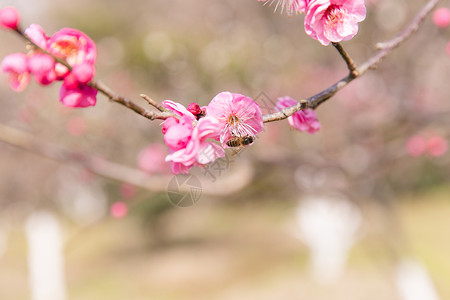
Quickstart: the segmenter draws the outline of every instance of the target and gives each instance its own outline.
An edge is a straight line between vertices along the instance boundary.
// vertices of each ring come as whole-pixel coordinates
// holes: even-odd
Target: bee
[[[240,147],[249,145],[253,143],[254,139],[252,136],[246,136],[240,137],[234,136],[226,142],[226,145],[230,147]]]

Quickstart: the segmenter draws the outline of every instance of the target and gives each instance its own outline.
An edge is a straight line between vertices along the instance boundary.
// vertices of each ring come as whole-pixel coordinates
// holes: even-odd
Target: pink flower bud
[[[16,8],[12,7],[8,6],[10,7],[5,7],[1,9],[0,10],[0,25],[5,28],[10,29],[17,30],[20,17],[20,16]]]
[[[84,84],[88,82],[93,78],[95,71],[95,69],[93,65],[88,63],[82,63],[82,64],[74,66],[72,70],[72,73],[75,79],[79,82]]]
[[[188,106],[187,110],[193,114],[195,116],[199,115],[202,112],[200,107],[197,103],[193,102],[195,103],[190,103]]]
[[[450,9],[449,9],[445,7],[441,7],[434,12],[433,17],[433,21],[436,26],[442,28],[444,28],[450,25]]]

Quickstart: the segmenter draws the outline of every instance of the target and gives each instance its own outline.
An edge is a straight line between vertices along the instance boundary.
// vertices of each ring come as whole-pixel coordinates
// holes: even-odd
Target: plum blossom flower
[[[9,73],[9,80],[11,88],[18,92],[22,91],[26,88],[29,83],[30,79],[30,75],[28,71],[28,57],[23,53],[15,53],[9,55],[4,58],[1,64],[1,70],[6,73]]]
[[[84,63],[95,64],[97,56],[96,44],[84,33],[78,30],[70,28],[63,28],[55,33],[48,41],[48,51],[52,54],[66,60],[71,67]]]
[[[315,111],[311,109],[305,109],[297,112],[292,115],[293,116],[288,117],[289,124],[293,127],[302,132],[306,132],[310,134],[314,134],[321,129],[321,125],[317,118]],[[281,111],[284,108],[292,106],[299,103],[293,99],[289,97],[279,97],[276,106],[277,110]]]
[[[30,72],[34,75],[35,80],[39,83],[43,85],[48,85],[56,80],[55,63],[54,59],[51,56],[39,53],[35,53],[28,58],[28,68]]]
[[[15,7],[8,6],[1,9],[0,10],[0,26],[5,28],[10,29],[16,30],[18,28],[18,24],[20,19],[20,15]]]
[[[171,171],[175,174],[188,173],[191,168],[195,166],[203,166],[225,155],[225,150],[213,141],[218,140],[221,128],[219,121],[215,118],[206,116],[201,118],[197,121],[196,117],[191,111],[197,113],[203,109],[191,104],[188,111],[182,104],[174,102],[170,100],[166,100],[161,103],[165,108],[173,111],[180,118],[170,117],[162,123],[162,132],[164,135],[164,141],[170,150],[170,154],[166,156],[166,162],[170,162]]]
[[[25,34],[37,45],[43,49],[47,50],[47,42],[49,38],[45,33],[41,26],[37,24],[32,24],[25,30]]]
[[[179,103],[174,102],[170,100],[165,100],[163,101],[162,102],[162,106],[167,109],[171,110],[176,114],[179,116],[186,116],[192,120],[196,120],[196,117],[181,104]]]
[[[74,88],[68,88],[64,83],[61,87],[59,96],[60,100],[65,106],[72,107],[84,107],[93,106],[96,104],[96,100],[97,90],[93,88],[86,85],[79,85]]]
[[[220,141],[225,149],[229,147],[226,144],[231,138],[249,136],[254,137],[263,130],[263,120],[261,110],[258,104],[250,98],[243,95],[227,92],[222,92],[215,96],[206,108],[206,115],[209,117],[214,117],[219,121],[220,133]]]
[[[364,0],[310,0],[307,5],[306,14],[304,24],[306,33],[326,46],[331,42],[337,42],[349,40],[355,36],[358,31],[358,23],[364,20],[366,16],[366,9],[364,4]]]
[[[277,0],[277,3],[275,7],[275,12],[280,6],[281,8],[281,12],[285,11],[289,15],[305,12],[305,11],[307,0]],[[264,4],[270,3],[268,4],[271,5],[276,1],[274,0],[257,0],[260,2],[264,2]]]
[[[183,141],[188,140],[183,146],[176,150],[179,147],[171,147],[171,153],[166,157],[166,161],[171,162],[171,171],[176,174],[183,173],[188,173],[191,168],[196,165],[203,166],[221,157],[225,156],[225,152],[223,148],[213,142],[208,141],[208,139],[217,139],[220,131],[220,124],[217,119],[210,117],[204,117],[198,121],[197,125],[193,128],[190,134],[190,137]],[[189,127],[185,124],[184,127],[178,127],[178,124],[172,127],[167,131],[166,136],[173,129],[180,132],[180,136],[186,137],[185,132]],[[183,117],[187,120],[189,118]]]

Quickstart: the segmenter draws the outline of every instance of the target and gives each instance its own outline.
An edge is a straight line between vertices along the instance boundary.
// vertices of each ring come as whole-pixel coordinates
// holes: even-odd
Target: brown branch
[[[147,110],[125,97],[121,96],[101,81],[92,80],[87,84],[94,88],[106,96],[112,101],[120,104],[147,118],[151,120],[159,119],[163,120],[175,115],[171,112],[156,112]]]
[[[155,106],[161,112],[155,112],[147,110],[135,103],[131,100],[118,94],[113,90],[101,81],[92,80],[87,84],[92,87],[107,97],[112,101],[120,104],[151,120],[160,119],[164,120],[171,116],[175,116],[173,113],[162,110]],[[30,44],[34,48],[47,55],[51,56],[56,62],[60,63],[70,70],[73,70],[69,63],[65,60],[59,57],[54,55],[46,50],[42,48],[33,41],[23,30],[17,28],[16,32]]]
[[[152,99],[148,96],[144,94],[140,94],[141,97],[151,105],[157,109],[161,112],[163,112],[167,111],[164,107]]]
[[[377,44],[380,50],[357,69],[357,76],[350,74],[340,80],[326,89],[315,95],[305,100],[301,100],[298,104],[284,109],[279,112],[265,115],[263,117],[264,122],[271,122],[285,119],[298,111],[306,108],[310,108],[314,109],[337,93],[342,88],[355,79],[363,75],[370,69],[375,69],[382,60],[394,49],[404,42],[414,33],[418,30],[420,25],[426,17],[437,4],[441,0],[429,0],[427,3],[415,17],[405,28],[405,29],[392,39],[386,42]]]

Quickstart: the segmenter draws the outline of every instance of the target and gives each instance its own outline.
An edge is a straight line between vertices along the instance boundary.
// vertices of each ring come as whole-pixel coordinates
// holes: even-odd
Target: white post
[[[319,283],[328,284],[333,282],[341,276],[344,271],[349,251],[356,240],[356,233],[359,227],[361,220],[361,216],[359,211],[355,205],[343,197],[325,196],[317,196],[306,199],[302,199],[298,207],[297,214],[297,219],[300,231],[299,238],[310,248],[312,274]]]
[[[66,292],[63,262],[63,247],[60,224],[55,216],[49,212],[41,211],[36,211],[27,218],[25,226],[26,236],[29,248],[28,251],[28,261],[30,277],[31,300],[62,300],[66,299]]]
[[[438,300],[440,299],[435,288],[431,279],[426,269],[421,265],[417,262],[410,260],[405,260],[400,262],[397,266],[396,275],[396,285],[402,300]]]

